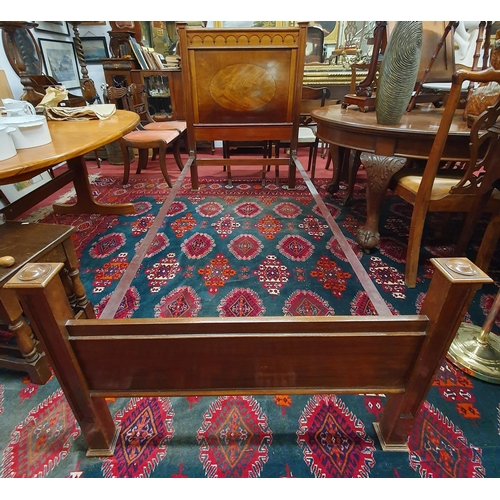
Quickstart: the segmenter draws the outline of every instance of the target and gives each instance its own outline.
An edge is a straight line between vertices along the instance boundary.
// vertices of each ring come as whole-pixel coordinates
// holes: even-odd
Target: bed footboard
[[[89,456],[108,456],[113,454],[118,433],[104,397],[157,396],[296,393],[294,394],[385,392],[388,396],[382,419],[374,425],[383,450],[405,450],[411,427],[472,299],[477,286],[493,281],[468,259],[459,259],[459,272],[454,271],[458,259],[432,259],[436,269],[420,314],[415,316],[325,317],[287,317],[237,318],[145,319],[99,320],[85,318],[85,313],[73,313],[58,274],[62,264],[29,264],[4,286],[15,290],[51,364],[87,442]],[[35,269],[33,280],[25,278]]]

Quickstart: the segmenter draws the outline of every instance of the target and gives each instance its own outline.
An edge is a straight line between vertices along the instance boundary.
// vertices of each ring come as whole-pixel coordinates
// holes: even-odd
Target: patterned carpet
[[[286,395],[233,397],[135,398],[108,400],[115,420],[122,428],[113,458],[85,458],[85,441],[54,377],[44,386],[33,385],[22,374],[0,369],[0,450],[2,454],[0,477],[80,477],[84,478],[123,477],[200,478],[204,477],[329,478],[455,477],[466,478],[500,477],[500,386],[469,377],[446,361],[440,370],[409,439],[410,453],[381,452],[372,424],[380,416],[385,400],[384,394],[301,396]],[[116,317],[157,317],[374,314],[374,308],[352,272],[326,222],[302,180],[295,191],[285,190],[269,181],[264,189],[253,179],[235,179],[233,190],[227,190],[219,178],[203,178],[200,192],[192,192],[187,178],[167,212],[164,221],[116,312]],[[137,212],[128,216],[56,216],[48,210],[39,210],[30,220],[76,226],[74,241],[80,261],[82,279],[97,314],[101,313],[170,191],[162,179],[135,176],[125,188],[117,177],[97,176],[92,185],[99,202],[134,202]],[[440,244],[437,233],[426,233],[417,287],[409,290],[404,285],[404,257],[411,207],[392,195],[385,203],[381,221],[381,245],[371,256],[360,253],[355,242],[355,231],[365,218],[364,185],[356,185],[353,207],[342,207],[342,192],[331,198],[325,193],[326,181],[320,180],[315,187],[391,311],[397,314],[417,314],[433,273],[428,257],[450,255],[452,247]],[[500,268],[495,258],[489,274],[497,282],[477,293],[465,320],[481,326],[496,294]],[[458,232],[459,219],[444,220],[435,215],[428,226]],[[471,259],[478,247],[475,240],[469,250]]]

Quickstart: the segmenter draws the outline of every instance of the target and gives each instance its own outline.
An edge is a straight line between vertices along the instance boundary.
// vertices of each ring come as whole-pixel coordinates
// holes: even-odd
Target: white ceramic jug
[[[31,115],[35,115],[36,113],[34,106],[30,103],[26,101],[10,99],[11,98],[4,98],[1,100],[3,103],[3,107],[6,110],[1,110],[0,113],[4,116],[16,116]]]

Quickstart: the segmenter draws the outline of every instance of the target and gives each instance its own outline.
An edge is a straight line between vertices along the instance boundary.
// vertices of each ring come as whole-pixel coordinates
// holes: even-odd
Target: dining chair
[[[180,146],[179,139],[186,129],[176,128],[176,123],[163,127],[155,127],[153,123],[148,122],[144,125],[139,123],[136,129],[126,134],[119,139],[119,142],[123,157],[124,165],[124,173],[123,184],[128,184],[130,173],[130,161],[129,148],[138,150],[139,159],[136,174],[140,174],[142,170],[146,168],[149,160],[149,151],[153,150],[153,155],[158,154],[158,159],[162,173],[169,187],[173,187],[166,166],[166,156],[168,147],[172,147],[173,155],[179,170],[183,170],[183,165],[180,153]],[[108,86],[104,91],[104,97],[106,101],[114,100],[120,108],[135,112],[141,116],[141,114],[148,115],[147,110],[144,114],[142,107],[134,103],[134,97],[136,90],[134,86],[132,90],[134,94],[132,94],[129,87],[120,87]],[[153,125],[150,129],[146,128],[147,125]]]
[[[490,68],[480,71],[457,70],[453,75],[451,88],[429,157],[423,169],[416,168],[404,168],[392,178],[390,186],[394,193],[413,206],[406,257],[405,281],[407,287],[414,288],[416,284],[421,245],[426,217],[429,212],[457,212],[465,213],[464,225],[457,243],[455,253],[463,253],[473,233],[478,217],[484,212],[500,212],[500,192],[493,185],[494,181],[500,177],[500,129],[496,124],[500,111],[500,100],[481,114],[472,124],[469,137],[470,151],[468,161],[454,165],[450,168],[442,168],[450,162],[443,162],[443,155],[450,127],[459,103],[463,83],[468,81],[483,84],[494,82],[500,83],[500,71]]]
[[[319,143],[319,139],[316,134],[317,125],[311,115],[311,111],[316,108],[324,107],[331,95],[331,90],[327,87],[318,87],[302,86],[302,96],[300,106],[300,122],[298,134],[298,148],[305,147],[309,148],[308,165],[307,170],[311,172],[310,176],[311,180],[314,180]],[[283,148],[289,148],[289,143],[282,141],[279,146]]]

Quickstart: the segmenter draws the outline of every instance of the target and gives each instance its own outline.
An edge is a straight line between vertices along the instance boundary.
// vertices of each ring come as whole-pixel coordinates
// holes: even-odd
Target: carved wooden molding
[[[378,190],[385,189],[391,177],[402,168],[406,163],[407,159],[398,157],[376,155],[371,153],[363,152],[361,155],[361,161],[367,171],[372,170],[371,174],[367,179],[371,189]]]
[[[201,30],[186,30],[187,36],[188,46],[203,47],[221,47],[221,46],[246,48],[254,46],[263,47],[263,46],[278,47],[282,46],[289,47],[298,46],[299,34],[296,29],[279,29],[273,30],[273,36],[269,35],[269,29],[265,29],[260,33],[259,29],[253,28],[249,34],[239,34],[235,36],[231,29],[219,29],[214,36],[214,29],[208,33]]]

